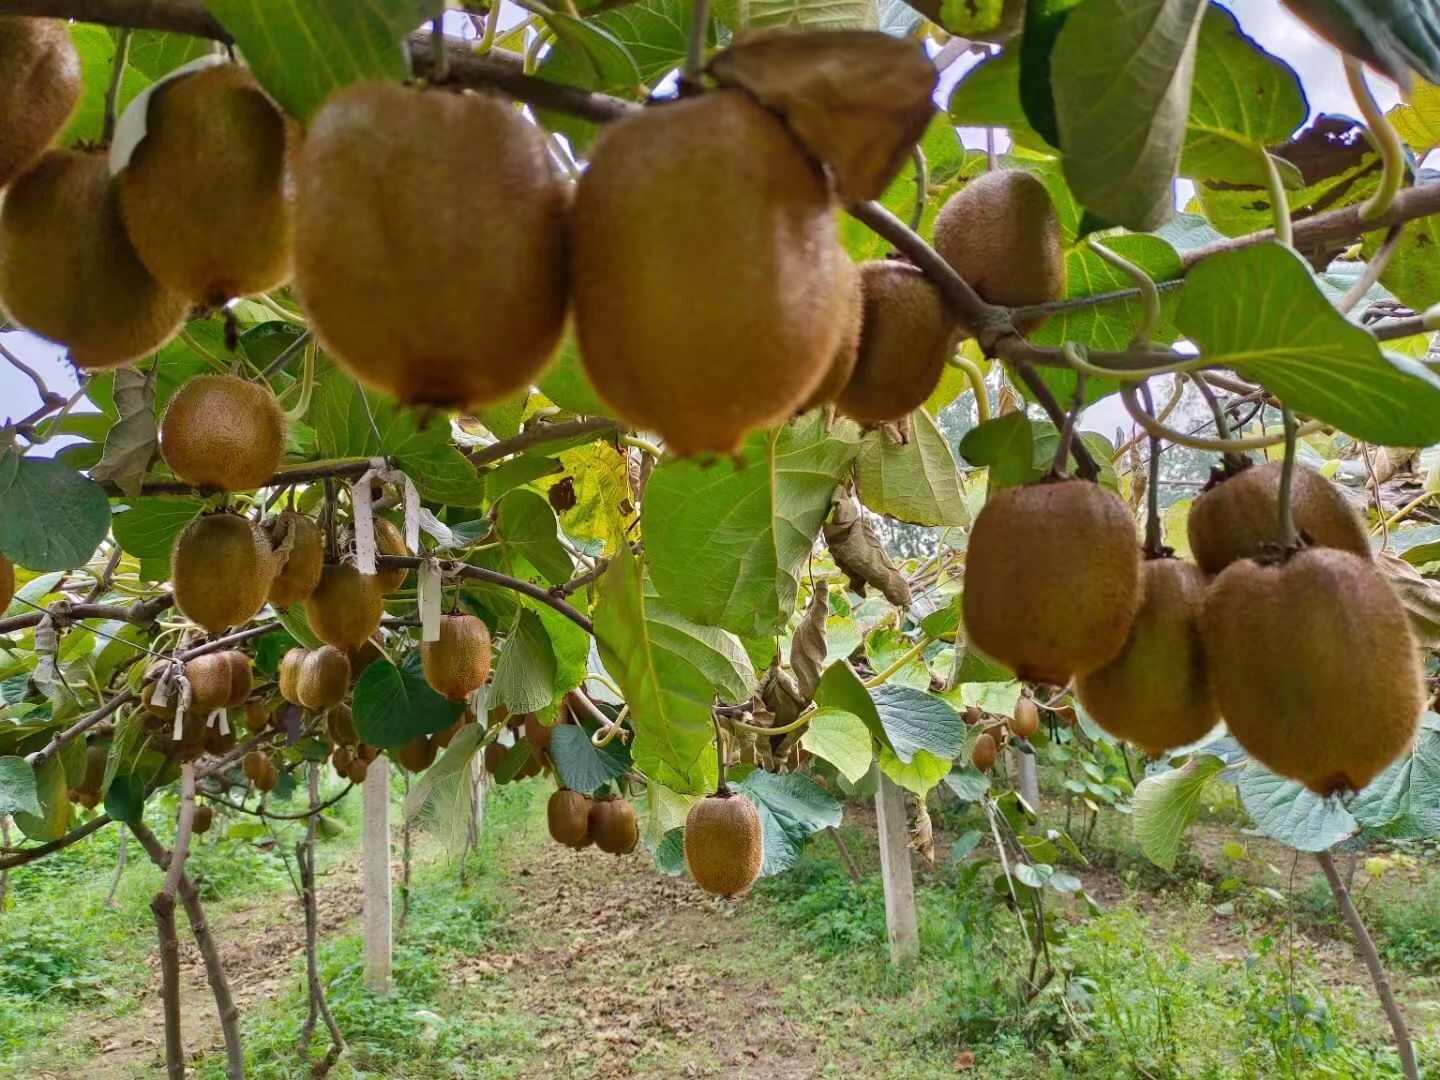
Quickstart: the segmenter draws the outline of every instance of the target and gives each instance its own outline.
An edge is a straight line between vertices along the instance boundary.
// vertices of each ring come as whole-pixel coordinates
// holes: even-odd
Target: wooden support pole
[[[876,806],[881,868],[885,899],[887,930],[892,965],[899,966],[917,957],[919,944],[904,791],[887,777],[881,776],[876,794]]]
[[[1021,797],[1033,812],[1039,814],[1039,790],[1037,764],[1035,755],[1016,749],[1011,751],[1014,762],[1017,787]]]
[[[390,841],[389,832],[389,758],[381,754],[369,763],[363,789],[362,875],[364,943],[364,983],[374,993],[388,994],[391,988],[392,947]]]

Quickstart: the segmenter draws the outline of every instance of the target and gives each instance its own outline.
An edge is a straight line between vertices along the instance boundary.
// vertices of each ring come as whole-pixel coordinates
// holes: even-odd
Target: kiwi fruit
[[[255,780],[255,787],[262,792],[269,792],[278,784],[279,774],[274,764],[267,758],[263,759],[264,770],[261,776]]]
[[[153,276],[168,288],[210,308],[237,297],[262,292],[287,282],[291,272],[293,239],[292,193],[286,170],[292,141],[287,120],[246,69],[232,63],[207,68],[164,83],[148,100],[145,134],[117,179],[121,215],[134,249]]]
[[[639,840],[638,822],[633,808],[627,800],[612,797],[596,799],[590,807],[588,821],[588,832],[600,850],[610,854],[619,855],[627,854],[634,850]]]
[[[376,759],[379,755],[378,749],[364,742],[358,742],[355,747],[355,753],[357,757],[368,764]]]
[[[198,375],[185,383],[168,404],[160,429],[160,454],[178,479],[206,491],[249,491],[266,485],[274,475],[285,449],[285,419],[277,401],[266,386],[229,375]]]
[[[311,651],[306,655],[295,680],[295,689],[300,705],[313,711],[322,711],[337,705],[343,700],[350,687],[350,663],[344,651],[329,645],[325,645]]]
[[[435,691],[451,701],[463,702],[475,690],[484,685],[491,670],[491,641],[488,628],[482,619],[466,614],[451,614],[441,620],[438,640],[420,644],[422,668],[426,680]]]
[[[285,510],[269,527],[267,532],[278,555],[285,543],[289,546],[271,584],[268,596],[270,603],[278,609],[287,608],[308,598],[319,583],[324,560],[324,541],[319,527],[311,518],[292,510]]]
[[[994,766],[998,752],[998,745],[993,735],[987,732],[983,732],[977,736],[971,750],[971,761],[975,768],[982,772],[989,773]]]
[[[1027,680],[1064,686],[1074,674],[1085,674],[1108,663],[1121,652],[1141,599],[1140,558],[1135,523],[1127,506],[1113,493],[1085,480],[1057,480],[995,490],[974,523],[967,549],[962,610],[969,643]]]
[[[858,355],[852,376],[836,399],[837,411],[860,421],[875,423],[899,420],[921,406],[938,385],[955,336],[955,324],[937,288],[915,266],[892,260],[866,262],[860,267],[864,307]]]
[[[426,735],[420,735],[397,748],[389,749],[390,758],[403,768],[412,773],[418,773],[428,768],[435,761],[436,747]]]
[[[377,517],[373,521],[375,542],[377,552],[382,555],[402,556],[413,554],[406,545],[402,530],[387,518]],[[389,594],[402,587],[410,571],[403,567],[387,569],[379,569],[375,576],[378,587],[382,594]]]
[[[1200,626],[1211,690],[1232,735],[1259,763],[1321,795],[1361,789],[1412,745],[1426,700],[1419,650],[1401,601],[1368,560],[1335,548],[1307,548],[1276,564],[1244,559],[1232,563],[1211,583],[1201,611]]]
[[[338,704],[329,711],[326,719],[327,729],[331,739],[338,747],[353,747],[358,741],[358,735],[353,723],[353,713],[348,705]]]
[[[213,809],[208,806],[200,806],[195,809],[192,825],[193,832],[197,834],[206,834],[213,825]]]
[[[176,606],[186,617],[214,635],[229,627],[240,625],[252,618],[263,606],[274,574],[274,558],[268,539],[260,526],[238,515],[224,512],[198,517],[179,534],[172,550],[171,578]]]
[[[350,763],[355,760],[353,753],[347,746],[336,746],[331,755],[330,760],[338,775],[342,777],[346,776]]]
[[[1277,547],[1281,542],[1279,530],[1279,490],[1283,462],[1277,460],[1242,467],[1238,473],[1216,479],[1191,506],[1186,523],[1192,555],[1207,574],[1216,575],[1238,559],[1259,557],[1267,546]],[[1309,545],[1341,549],[1368,559],[1372,554],[1364,524],[1338,488],[1315,470],[1296,462],[1291,483],[1292,516],[1296,530]]]
[[[676,454],[732,453],[749,431],[782,423],[813,395],[829,371],[844,327],[843,253],[838,244],[828,181],[776,117],[739,90],[720,90],[645,110],[605,128],[577,185],[571,228],[571,270],[577,335],[584,367],[598,395],[631,425],[658,432]]]
[[[450,725],[443,729],[432,737],[437,749],[443,749],[448,747],[453,739],[465,725],[474,719],[473,714],[467,709]]]
[[[1039,717],[1038,710],[1033,700],[1023,695],[1018,698],[1011,717],[1008,722],[1009,731],[1014,737],[1027,739],[1034,735],[1039,729]]]
[[[0,554],[0,615],[6,610],[13,600],[16,586],[15,569],[12,561]]]
[[[227,650],[219,654],[224,657],[229,667],[230,683],[230,692],[226,703],[227,707],[238,707],[244,704],[251,692],[253,685],[253,673],[250,658],[238,650]]]
[[[840,258],[841,324],[841,335],[822,381],[796,411],[802,413],[836,400],[850,381],[858,361],[864,310],[864,295],[860,267],[842,253]]]
[[[259,780],[265,776],[268,764],[268,760],[262,751],[253,750],[246,753],[242,761],[242,770],[245,776],[253,782],[258,784]]]
[[[974,726],[982,722],[985,713],[976,706],[972,705],[967,707],[962,714],[963,723],[967,726]]]
[[[277,677],[279,693],[284,700],[295,705],[301,705],[298,686],[300,674],[310,650],[297,646],[287,651],[281,659]]]
[[[354,566],[346,564],[329,564],[324,566],[317,586],[304,603],[304,609],[312,631],[325,643],[344,649],[356,649],[363,645],[378,628],[383,612],[383,597],[372,577],[361,575]]]
[[[11,184],[0,207],[0,303],[14,322],[67,348],[71,361],[83,369],[108,369],[141,358],[160,348],[178,332],[188,312],[188,300],[158,283],[135,255],[121,222],[106,156],[102,151],[50,150]]]
[[[368,768],[368,761],[362,758],[354,758],[348,765],[346,772],[347,777],[351,783],[362,784],[366,779]]]
[[[80,61],[65,20],[38,17],[4,16],[0,18],[0,70],[6,74],[0,85],[0,178],[1,189],[41,155],[66,126],[78,101],[83,85]]]
[[[1013,307],[1031,305],[1062,299],[1066,290],[1066,265],[1059,219],[1048,191],[1038,178],[1022,170],[997,170],[978,176],[948,200],[934,222],[934,247],[987,303]],[[1028,333],[1046,322],[1044,315],[1015,322],[1021,333]]]
[[[554,726],[544,724],[535,713],[528,713],[523,716],[523,733],[531,748],[533,756],[537,757],[548,752]]]
[[[265,701],[255,700],[246,703],[242,712],[243,724],[247,732],[253,735],[261,732],[269,726],[271,719],[271,704]]]
[[[530,385],[558,345],[566,311],[565,220],[567,189],[552,165],[542,132],[505,98],[486,93],[421,90],[374,81],[354,83],[332,95],[311,120],[298,167],[295,278],[310,325],[326,348],[358,378],[408,404],[454,407],[494,403]]]
[[[719,793],[696,801],[688,811],[684,827],[683,844],[685,860],[692,877],[703,891],[712,895],[734,897],[746,891],[759,876],[763,863],[763,833],[758,811],[747,799],[722,789]]]
[[[1076,691],[1082,705],[1102,729],[1153,754],[1195,742],[1214,728],[1221,718],[1209,688],[1204,650],[1200,637],[1199,620],[1209,580],[1195,565],[1171,558],[1146,560],[1143,567],[1143,599],[1133,622],[1124,650],[1110,663],[1077,679]]]
[[[507,748],[496,742],[492,742],[486,748],[484,754],[484,766],[486,770],[492,777],[496,775],[508,753]]]
[[[584,847],[591,841],[589,830],[590,798],[578,792],[562,788],[552,794],[547,804],[547,818],[550,834],[556,842],[577,849]]]
[[[374,642],[367,639],[363,644],[346,650],[351,664],[352,684],[358,681],[366,668],[377,660],[384,659],[384,656]]]
[[[191,697],[188,715],[204,718],[214,711],[228,706],[230,698],[232,674],[230,663],[223,653],[211,653],[187,661],[183,666],[184,675],[190,685]],[[173,719],[179,700],[178,685],[172,686],[170,695],[165,706],[158,705],[152,700],[163,665],[158,663],[151,666],[141,694],[142,705],[153,715],[167,719]]]

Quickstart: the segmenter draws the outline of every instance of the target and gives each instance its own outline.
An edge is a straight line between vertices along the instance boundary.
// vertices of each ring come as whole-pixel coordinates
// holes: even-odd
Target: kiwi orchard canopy
[[[731,900],[792,866],[809,839],[874,797],[893,960],[918,949],[910,860],[935,856],[928,807],[942,786],[988,815],[998,891],[1016,898],[1035,979],[1074,845],[1040,796],[1034,766],[1078,761],[1108,777],[1085,796],[1128,806],[1142,850],[1170,866],[1204,785],[1233,782],[1260,831],[1320,859],[1378,987],[1404,1075],[1418,1076],[1403,1018],[1328,849],[1358,830],[1432,830],[1437,564],[1429,536],[1440,378],[1428,356],[1440,292],[1427,268],[1440,187],[1403,169],[1437,145],[1425,117],[1440,61],[1432,10],[1305,0],[1294,7],[1346,54],[1360,122],[1307,119],[1300,78],[1216,4],[1085,0],[1029,26],[926,3],[856,18],[890,32],[833,28],[824,5],[798,4],[782,30],[756,5],[681,5],[676,21],[632,19],[613,5],[531,15],[499,41],[437,5],[254,5],[225,0],[17,0],[0,19],[0,305],[14,332],[0,353],[26,389],[0,448],[0,807],[25,837],[0,863],[21,866],[123,820],[167,873],[153,904],[162,956],[174,956],[177,895],[211,970],[232,1078],[245,1072],[239,1023],[185,860],[216,814],[259,813],[309,822],[302,875],[327,805],[361,784],[372,837],[371,946],[388,944],[388,762],[407,775],[406,813],[472,843],[481,782],[545,784],[549,834],[581,860],[626,856]],[[23,358],[40,338],[60,348],[85,378],[73,403]],[[1410,85],[1411,102],[1381,113],[1360,64]],[[958,127],[1005,127],[1016,152],[993,157],[961,143]],[[1083,410],[1102,400],[1127,411],[1115,440],[1081,428]],[[1100,769],[1126,743],[1152,756],[1143,779]],[[148,833],[146,803],[177,808],[173,838]],[[167,1025],[167,1073],[184,1073],[179,1021]],[[160,965],[169,1018],[179,1016],[178,973]],[[962,41],[993,40],[1001,49],[978,61]],[[1338,294],[1324,270],[1346,270],[1355,286]],[[1176,214],[1177,177],[1196,195]],[[312,963],[310,1001],[328,1017]]]

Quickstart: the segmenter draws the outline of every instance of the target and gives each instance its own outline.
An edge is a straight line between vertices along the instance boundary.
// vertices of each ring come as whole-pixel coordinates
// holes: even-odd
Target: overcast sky
[[[1299,72],[1310,99],[1311,113],[1340,112],[1357,115],[1348,90],[1338,52],[1307,31],[1277,0],[1228,0],[1227,6],[1236,12],[1243,29],[1270,51],[1284,59]],[[52,390],[69,393],[77,386],[74,375],[61,360],[63,351],[23,333],[0,334],[0,342],[40,371]],[[7,363],[0,363],[0,418],[22,416],[39,404],[32,383]],[[1119,417],[1103,406],[1089,414],[1086,425],[1102,431],[1112,430]],[[1376,78],[1371,83],[1381,104],[1387,108],[1399,99],[1394,85]]]

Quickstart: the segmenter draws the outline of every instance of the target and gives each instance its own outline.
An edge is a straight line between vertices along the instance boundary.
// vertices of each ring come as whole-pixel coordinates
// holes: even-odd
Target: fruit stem
[[[1222,406],[1212,388],[1199,373],[1192,372],[1189,376],[1212,412],[1218,438],[1228,440],[1232,438],[1232,431]],[[1225,452],[1224,463],[1228,471],[1237,471],[1246,464],[1246,459],[1240,454]]]
[[[1065,424],[1065,414],[1049,387],[1028,362],[1016,361],[1010,363],[1010,368],[1024,383],[1026,387],[1058,428],[1063,428]],[[1082,440],[1073,440],[1073,445],[1069,448],[1073,453],[1078,474],[1083,478],[1092,481],[1097,479],[1101,470]]]
[[[701,89],[699,80],[703,69],[705,48],[709,25],[709,0],[693,0],[685,61],[681,76],[681,91],[682,95],[686,92],[695,93]]]
[[[118,31],[115,55],[104,101],[104,109],[101,140],[102,145],[108,147],[113,139],[117,118],[120,91],[128,61],[132,30],[127,28]]]
[[[991,419],[991,408],[984,376],[979,367],[961,352],[957,350],[948,358],[948,363],[965,375],[976,400],[978,422],[983,423]]]
[[[1189,448],[1217,452],[1234,452],[1263,449],[1285,443],[1284,435],[1269,435],[1230,439],[1220,439],[1196,436],[1169,427],[1144,413],[1140,406],[1133,386],[1122,385],[1120,392],[1122,400],[1133,419],[1148,433]],[[1319,430],[1324,426],[1321,422],[1312,420],[1298,426],[1297,435],[1307,435]]]
[[[1267,189],[1272,208],[1276,241],[1288,247],[1293,246],[1293,229],[1290,211],[1282,179],[1274,157],[1266,150],[1262,148],[1258,151],[1266,171]]]
[[[1293,549],[1298,542],[1295,526],[1291,496],[1297,445],[1297,426],[1293,412],[1288,407],[1281,405],[1284,433],[1285,449],[1280,478],[1278,495],[1280,540],[1283,548],[1287,550]]]
[[[716,795],[727,792],[725,758],[723,734],[719,722],[718,714],[712,710],[712,723],[715,734],[717,771]]]
[[[1362,222],[1373,221],[1389,210],[1403,182],[1405,171],[1405,155],[1399,136],[1377,103],[1366,81],[1362,62],[1347,55],[1344,60],[1347,81],[1356,103],[1367,125],[1367,134],[1382,160],[1383,171],[1377,190],[1360,209],[1359,216]]]
[[[1064,416],[1056,451],[1050,469],[1050,476],[1063,478],[1072,447],[1076,442],[1074,435],[1079,416],[1084,407],[1084,391],[1086,374],[1078,370],[1075,375],[1075,388],[1072,407]],[[1074,348],[1073,343],[1067,342],[1063,347],[1068,355]]]
[[[1146,527],[1144,546],[1144,552],[1147,558],[1160,558],[1165,554],[1164,550],[1159,500],[1160,458],[1162,446],[1161,439],[1153,434],[1149,438],[1149,448]],[[1144,400],[1144,407],[1148,415],[1154,415],[1154,402],[1147,382],[1139,385],[1140,392]]]
[[[927,204],[929,180],[928,162],[921,146],[917,143],[912,149],[912,160],[915,170],[915,180],[916,196],[909,226],[912,230],[918,230],[922,222]]]
[[[1161,323],[1162,314],[1159,290],[1153,278],[1141,267],[1108,248],[1091,234],[1086,241],[1092,252],[1113,268],[1128,277],[1137,288],[1143,305],[1142,319],[1136,328],[1130,344],[1130,348],[1145,347],[1150,343]]]

